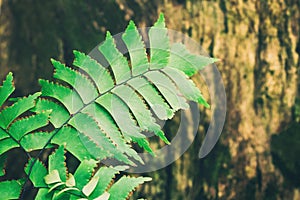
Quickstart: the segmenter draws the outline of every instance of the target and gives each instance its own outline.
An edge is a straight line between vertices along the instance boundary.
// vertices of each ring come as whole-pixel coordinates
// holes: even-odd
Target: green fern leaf
[[[1,199],[19,199],[19,198],[23,184],[23,180],[13,180],[11,181],[6,181],[0,182],[0,189]]]
[[[92,115],[92,116],[107,135],[113,142],[117,149],[123,153],[128,155],[143,164],[143,160],[138,156],[137,152],[133,150],[131,146],[127,144],[126,143],[122,137],[122,135],[118,128],[111,117],[108,112],[98,105],[94,103],[86,107],[82,112],[88,114]]]
[[[159,94],[159,93],[153,86],[150,82],[145,79],[140,77],[137,77],[127,82],[129,85],[137,91],[141,95],[142,95],[145,100],[149,105],[155,114],[159,119],[164,120],[170,119],[173,117],[174,113],[170,108],[163,98]]]
[[[110,141],[106,134],[101,130],[97,124],[97,123],[92,117],[82,113],[78,113],[75,117],[71,119],[70,124],[85,135],[89,137],[103,152],[106,152],[107,157],[114,157],[121,161],[122,161],[129,164],[133,164],[128,158],[128,157],[121,152],[117,150],[115,146],[113,145],[112,141]]]
[[[47,185],[44,180],[44,178],[47,174],[47,170],[45,166],[43,165],[41,161],[37,160],[34,163],[34,159],[30,159],[28,163],[25,168],[25,172],[28,176],[29,174],[29,178],[35,187],[47,187]],[[30,170],[31,166],[32,168],[31,172],[32,173],[28,174]]]
[[[19,145],[16,141],[11,138],[5,138],[7,139],[0,140],[0,155],[1,155],[9,150],[14,148],[19,147]]]
[[[110,200],[117,200],[115,199],[121,200],[125,200],[127,199],[129,194],[139,185],[144,183],[145,182],[153,180],[151,178],[137,177],[139,178],[129,177],[124,176],[114,184],[113,185],[108,191],[108,192],[110,195]]]
[[[194,55],[189,52],[185,47],[183,44],[178,43],[174,43],[171,47],[171,50],[170,61],[168,65],[170,67],[175,68],[183,72],[188,76],[192,76],[200,70],[204,68],[206,66],[219,60],[217,59],[198,55]]]
[[[61,126],[66,122],[67,122],[69,118],[69,114],[67,110],[62,106],[56,103],[46,99],[39,98],[36,103],[36,106],[31,110],[34,112],[40,113],[41,112],[50,108],[51,108],[52,111],[50,115],[50,121],[53,125],[55,128],[59,128]]]
[[[93,158],[96,159],[105,158],[106,154],[98,150],[97,145],[81,133],[80,133],[75,129],[71,127],[67,126],[63,126],[59,131],[52,139],[52,143],[59,145],[64,145],[66,149],[81,161],[85,159]]]
[[[52,112],[48,111],[45,111],[31,116],[27,118],[23,118],[18,120],[11,125],[9,129],[9,132],[14,139],[19,140],[25,135],[30,132],[45,126],[48,124],[48,120],[49,114]]]
[[[80,96],[84,104],[85,103],[86,104],[95,99],[98,95],[98,93],[96,89],[93,85],[91,81],[82,74],[81,74],[77,71],[70,69],[72,68],[67,67],[59,62],[52,59],[52,63],[55,68],[56,69],[53,77],[64,81],[72,86],[77,92]]]
[[[120,170],[124,170],[128,168],[127,166],[105,167],[101,167],[96,173],[94,172],[97,167],[98,163],[96,160],[88,159],[83,160],[77,168],[74,175],[69,174],[67,179],[67,171],[64,163],[65,159],[64,154],[64,147],[62,145],[50,156],[48,162],[49,164],[48,171],[39,160],[33,165],[32,174],[30,175],[30,179],[33,183],[35,187],[40,188],[35,199],[56,199],[61,200],[68,199],[72,200],[79,199],[106,199],[112,194],[113,195],[115,189],[112,189],[112,193],[110,195],[106,192],[111,187],[113,187],[113,180],[116,174],[118,174]],[[134,178],[133,179],[132,189],[127,188],[128,192],[129,192],[140,183],[142,183],[141,178],[139,181]],[[33,160],[30,160],[25,170],[26,174],[28,172]],[[143,181],[149,181],[149,178],[143,178]],[[129,180],[129,176],[125,178]]]
[[[66,87],[55,83],[44,80],[41,79],[39,82],[42,87],[42,95],[54,98],[58,100],[66,107],[70,114],[73,114],[79,111],[83,106],[84,105],[79,95],[74,91],[69,88]]]
[[[163,68],[168,65],[170,53],[170,48],[169,39],[167,35],[167,30],[165,26],[165,22],[164,15],[160,14],[159,18],[152,28],[151,26],[149,31],[150,51],[150,69],[159,69]]]
[[[67,171],[65,163],[64,150],[64,146],[60,146],[53,154],[49,156],[48,165],[48,173],[47,170],[40,161],[37,161],[32,170],[33,177],[30,176],[30,179],[33,183],[35,187],[41,187],[37,195],[37,199],[68,199],[79,199],[77,197],[83,197],[84,193],[88,194],[91,186],[93,187],[91,182],[93,178],[91,178],[94,171],[94,169],[97,165],[97,161],[92,159],[88,160],[83,160],[77,169],[74,175],[69,174],[68,179],[67,178]],[[29,167],[31,160],[24,171],[28,174]],[[42,170],[42,175],[39,171],[36,172],[33,170]],[[44,186],[40,186],[44,183]]]
[[[90,197],[92,199],[97,197],[104,193],[109,187],[114,179],[116,174],[119,174],[119,170],[124,170],[128,167],[124,166],[112,167],[106,167],[104,166],[99,169],[95,175],[95,177],[99,177],[99,180],[95,188]]]
[[[120,129],[121,130],[126,141],[130,141],[132,136],[133,137],[137,137],[144,138],[146,137],[140,133],[140,129],[136,124],[132,117],[129,109],[124,102],[115,95],[110,93],[107,93],[96,100],[97,103],[102,106],[110,113]]]
[[[190,79],[182,72],[174,68],[167,67],[162,70],[162,71],[166,73],[170,79],[172,79],[174,83],[178,83],[176,85],[181,93],[189,100],[197,102],[200,104],[201,104],[208,108],[210,107],[202,95],[200,91]]]
[[[87,72],[91,78],[95,83],[100,93],[103,93],[114,87],[114,82],[107,69],[106,69],[100,64],[94,60],[90,57],[78,51],[74,51],[75,60],[74,60],[73,64],[78,67]]]
[[[81,52],[74,51],[75,59],[73,64],[79,68],[71,68],[55,60],[51,60],[55,70],[54,74],[55,82],[40,80],[42,91],[23,98],[12,98],[13,104],[5,108],[3,106],[14,90],[13,77],[10,72],[0,88],[0,176],[4,175],[5,152],[16,147],[20,147],[26,151],[29,161],[25,168],[25,172],[32,183],[39,190],[35,199],[96,199],[100,200],[109,199],[127,199],[131,191],[140,184],[150,180],[142,177],[138,178],[123,177],[112,185],[116,173],[126,167],[102,167],[93,175],[96,167],[100,160],[114,158],[121,162],[134,166],[132,158],[143,163],[137,152],[131,147],[130,142],[135,142],[146,151],[155,155],[142,131],[154,132],[159,138],[169,145],[168,140],[153,116],[154,113],[159,119],[166,120],[172,118],[177,110],[188,108],[187,100],[191,100],[209,107],[199,90],[189,78],[206,65],[217,60],[191,54],[182,44],[170,44],[163,14],[161,14],[158,20],[148,33],[150,45],[150,51],[149,60],[143,40],[134,23],[130,22],[122,38],[129,52],[129,60],[119,51],[111,34],[107,32],[106,40],[97,48],[109,64],[107,68]],[[0,192],[5,187],[4,195],[5,199],[18,198],[23,184],[17,180],[0,182]],[[74,175],[68,174],[64,155],[65,149],[81,161]],[[32,158],[28,152],[41,149],[38,156],[42,155],[46,148],[51,148],[60,145],[48,159],[48,171],[39,158]],[[37,131],[45,126],[54,128],[51,132]],[[47,126],[50,121],[53,126]],[[26,115],[30,117],[19,118]]]
[[[22,114],[30,109],[35,106],[35,100],[39,95],[40,97],[41,93],[35,93],[34,95],[30,95],[27,97],[20,99],[15,103],[11,106],[8,107],[4,109],[0,112],[0,127],[4,129],[6,129],[10,124],[13,120]]]
[[[58,171],[59,176],[63,182],[66,182],[66,176],[67,170],[65,165],[64,148],[65,147],[61,146],[55,151],[55,153],[49,156],[49,160],[48,169],[50,172],[56,170]]]
[[[29,151],[34,149],[40,144],[37,142],[37,138],[34,138],[32,132],[45,126],[48,125],[49,121],[48,119],[51,112],[50,110],[44,110],[36,114],[23,118],[19,119],[18,117],[26,112],[30,111],[36,104],[36,100],[42,93],[36,93],[23,98],[16,98],[14,103],[10,106],[3,109],[0,113],[0,156],[7,151],[16,147],[20,147],[26,151]],[[3,82],[3,86],[0,89],[0,96],[2,104],[11,94],[14,90],[13,82],[13,78],[11,73],[9,73],[6,80]],[[46,144],[49,139],[48,137],[47,140],[44,144]],[[50,143],[47,147],[51,146]]]
[[[36,132],[34,133],[25,135],[20,141],[20,143],[22,147],[25,151],[30,152],[36,150],[42,149],[43,147],[48,148],[54,147],[53,146],[52,144],[48,144],[50,139],[54,132],[49,132],[51,133],[45,132]]]
[[[13,92],[15,89],[14,85],[13,84],[13,77],[12,73],[10,73],[5,77],[7,78],[3,81],[3,85],[1,86],[0,87],[0,106],[1,108],[3,104],[7,99]]]
[[[135,76],[139,75],[147,71],[149,67],[149,65],[146,52],[145,51],[145,46],[142,40],[142,38],[137,29],[133,21],[130,21],[128,26],[125,32],[122,36],[122,38],[127,47],[129,53],[131,65],[132,75]]]
[[[48,118],[51,111],[44,111],[26,118],[16,119],[21,115],[33,108],[35,105],[36,98],[40,96],[41,93],[35,93],[34,95],[30,95],[27,97],[22,98],[18,98],[16,102],[12,105],[3,109],[0,113],[0,155],[11,149],[16,147],[20,147],[20,143],[23,149],[26,149],[22,145],[20,141],[26,135],[35,130],[45,126],[48,124]],[[13,90],[12,74],[8,74],[6,82],[5,80],[2,88],[1,86],[1,91],[5,97],[3,100],[7,99]]]
[[[185,99],[183,98],[181,94],[178,90],[176,86],[174,84],[168,77],[161,73],[156,71],[152,71],[144,75],[148,78],[148,80],[151,82],[155,85],[164,97],[169,103],[175,112],[176,111],[180,109],[186,109],[188,108],[188,104],[187,104]]]
[[[96,161],[91,159],[92,160],[85,160],[82,162],[81,163],[77,169],[74,175],[75,180],[76,184],[76,187],[80,189],[84,189],[83,188],[89,181],[93,173],[96,166],[97,166],[97,162]]]
[[[108,32],[107,31],[106,39],[104,43],[100,46],[99,45],[99,50],[105,57],[110,65],[115,77],[116,83],[117,84],[119,84],[128,80],[131,76],[130,67],[129,69],[128,63],[126,59],[117,49],[113,39],[110,33]]]

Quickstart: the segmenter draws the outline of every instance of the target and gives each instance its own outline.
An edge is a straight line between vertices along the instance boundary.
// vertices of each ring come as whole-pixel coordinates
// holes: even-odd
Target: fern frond
[[[188,108],[187,100],[195,101],[208,107],[208,103],[204,99],[200,91],[189,78],[204,66],[215,61],[215,59],[190,54],[182,44],[170,44],[163,14],[161,14],[158,20],[149,31],[150,53],[148,61],[145,45],[134,23],[130,22],[122,38],[129,52],[129,60],[119,51],[111,34],[107,32],[105,41],[99,46],[98,50],[104,57],[109,65],[108,69],[92,58],[78,51],[74,51],[75,59],[73,63],[77,68],[71,68],[55,60],[51,60],[55,69],[54,77],[59,83],[40,80],[42,88],[42,96],[52,98],[38,100],[35,111],[39,112],[53,108],[53,110],[61,110],[56,114],[51,114],[50,120],[56,130],[50,142],[60,145],[64,144],[67,150],[81,160],[87,158],[99,159],[114,158],[119,161],[134,165],[130,159],[133,158],[138,161],[142,162],[139,156],[131,147],[129,143],[133,141],[150,153],[154,154],[145,136],[142,131],[152,132],[169,145],[168,139],[157,123],[153,115],[154,114],[160,119],[164,120],[172,118],[177,110]],[[73,142],[62,137],[69,137],[68,133],[73,136]],[[77,150],[74,145],[83,149]],[[75,139],[79,144],[73,144]],[[89,156],[83,155],[88,152]]]
[[[39,80],[42,91],[23,98],[12,98],[10,104],[6,103],[15,89],[13,83],[13,77],[10,72],[0,88],[0,176],[4,175],[5,153],[13,148],[19,147],[25,151],[29,160],[25,168],[27,176],[38,190],[36,199],[94,199],[98,200],[111,199],[127,199],[132,191],[140,184],[151,179],[141,177],[137,178],[123,177],[114,184],[114,178],[119,170],[125,170],[125,166],[113,167],[102,167],[94,174],[100,160],[115,158],[120,162],[135,166],[134,160],[143,163],[139,155],[131,146],[131,142],[135,142],[146,151],[154,155],[149,143],[143,132],[152,132],[167,144],[171,143],[157,123],[154,114],[161,120],[171,119],[176,111],[188,108],[187,100],[195,101],[205,106],[210,107],[199,90],[189,78],[205,66],[217,60],[192,54],[180,43],[170,44],[163,14],[161,14],[158,20],[149,31],[150,52],[147,56],[145,45],[134,23],[131,21],[121,37],[129,53],[129,60],[119,51],[111,34],[107,32],[106,39],[98,49],[110,66],[104,66],[92,58],[78,51],[74,51],[75,59],[73,63],[76,68],[69,67],[53,59],[51,61],[55,69],[53,82],[46,80]],[[19,198],[20,192],[25,183],[21,180],[0,182],[0,194],[6,199],[14,199]],[[74,155],[81,162],[74,175],[68,173],[64,155],[65,150]],[[55,148],[58,144],[58,149],[49,156],[47,168],[39,159],[46,148]],[[32,158],[30,152],[34,150],[40,150],[36,158]],[[51,132],[46,132],[43,127],[51,128]]]

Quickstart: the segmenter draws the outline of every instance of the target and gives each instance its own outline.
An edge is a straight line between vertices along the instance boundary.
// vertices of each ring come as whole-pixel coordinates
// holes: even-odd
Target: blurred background
[[[151,176],[153,181],[140,187],[133,198],[143,196],[149,199],[171,200],[258,199],[289,199],[300,200],[300,192],[300,82],[300,0],[294,0],[161,0],[119,0],[115,1],[105,0],[55,0],[49,1],[27,0],[0,0],[0,81],[10,71],[14,72],[17,96],[25,95],[39,90],[38,78],[51,79],[53,68],[50,63],[51,57],[71,65],[73,58],[71,50],[75,49],[88,53],[99,43],[103,41],[106,30],[114,34],[124,31],[130,19],[134,20],[138,27],[152,26],[161,11],[165,14],[167,27],[185,33],[197,41],[209,55],[222,59],[217,65],[224,81],[227,97],[227,117],[221,137],[215,148],[206,158],[199,160],[197,155],[209,121],[210,111],[201,108],[202,119],[198,135],[189,150],[178,160],[166,168],[145,175]],[[167,132],[176,129],[176,120],[166,127]],[[208,100],[209,96],[203,85],[199,85]],[[12,167],[18,161],[12,160]]]

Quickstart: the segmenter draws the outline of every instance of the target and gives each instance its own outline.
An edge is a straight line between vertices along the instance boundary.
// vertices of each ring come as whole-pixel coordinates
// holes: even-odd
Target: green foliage
[[[143,177],[134,178],[124,176],[112,185],[115,175],[128,167],[122,166],[99,167],[99,162],[105,159],[115,159],[122,163],[133,166],[138,162],[143,163],[137,152],[132,148],[131,143],[136,143],[150,153],[154,154],[143,132],[152,132],[167,144],[170,143],[161,128],[156,122],[155,117],[162,120],[171,119],[176,111],[188,108],[187,100],[195,101],[209,108],[209,106],[194,83],[189,78],[206,65],[213,63],[215,59],[193,55],[188,52],[182,44],[171,44],[168,37],[163,15],[161,15],[149,32],[150,51],[149,62],[145,46],[135,25],[131,20],[122,38],[129,52],[130,60],[120,53],[111,34],[108,32],[104,43],[98,47],[110,66],[106,68],[92,58],[78,51],[74,51],[75,59],[73,63],[74,67],[69,67],[53,59],[51,61],[55,69],[54,76],[54,81],[40,80],[41,92],[22,98],[16,98],[14,103],[10,103],[8,99],[14,90],[12,73],[8,74],[0,90],[0,106],[9,105],[0,111],[0,175],[4,175],[5,161],[5,154],[8,150],[18,147],[24,150],[29,160],[24,169],[28,180],[20,180],[0,182],[4,189],[7,199],[18,198],[26,182],[30,180],[38,190],[36,199],[127,199],[130,194],[138,185],[151,180]],[[68,173],[64,155],[66,150],[79,160],[80,164],[74,174]],[[56,149],[54,153],[48,156],[47,166],[39,157],[49,148]],[[38,150],[37,156],[32,158],[30,151]],[[6,190],[10,185],[12,189]]]
[[[13,180],[11,181],[6,181],[0,182],[0,188],[1,198],[4,199],[18,199],[18,198],[20,194],[21,188],[22,190],[22,186],[24,183],[24,181],[20,180]]]
[[[36,199],[62,199],[103,199],[126,199],[131,191],[140,184],[152,180],[149,178],[145,178],[141,177],[137,178],[124,176],[114,184],[111,184],[116,174],[118,174],[120,170],[125,170],[127,166],[105,167],[101,167],[95,174],[95,170],[97,167],[97,161],[92,159],[82,161],[73,175],[67,172],[64,155],[64,147],[60,146],[53,154],[49,156],[49,165],[47,170],[40,161],[37,161],[31,174],[30,179],[35,187],[39,189]],[[28,174],[28,167],[25,170]],[[120,187],[122,188],[122,192],[119,191]],[[32,166],[30,163],[26,166]],[[121,187],[125,185],[127,187]]]

